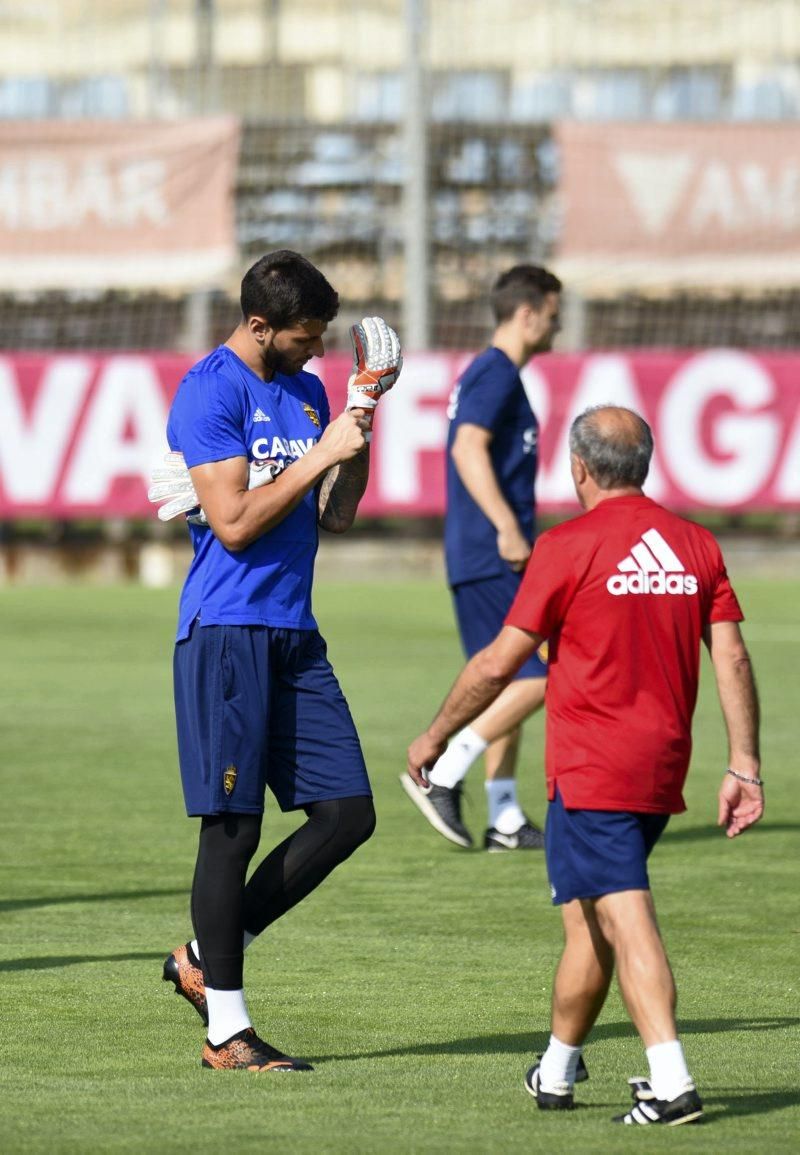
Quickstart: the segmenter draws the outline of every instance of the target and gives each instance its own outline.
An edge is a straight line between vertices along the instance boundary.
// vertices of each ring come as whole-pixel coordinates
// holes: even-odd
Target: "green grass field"
[[[560,947],[559,917],[550,905],[542,855],[460,852],[429,829],[398,787],[406,744],[427,722],[460,664],[447,594],[436,582],[320,586],[316,610],[361,732],[375,787],[379,822],[375,838],[247,953],[250,1013],[266,1038],[316,1064],[310,1076],[208,1073],[198,1066],[203,1033],[199,1018],[160,981],[161,959],[189,935],[188,900],[196,832],[182,811],[173,734],[170,657],[177,591],[73,588],[0,591],[2,741],[0,1150],[7,1152],[531,1152],[790,1152],[800,1144],[798,856],[800,805],[795,781],[800,600],[793,582],[738,581],[763,699],[767,816],[760,827],[730,844],[715,827],[715,793],[726,754],[711,672],[705,664],[686,814],[674,820],[652,858],[651,878],[680,993],[680,1020],[686,1052],[708,1109],[704,1125],[646,1133],[613,1127],[608,1118],[627,1103],[626,1078],[647,1068],[615,990],[586,1049],[592,1079],[578,1090],[582,1108],[567,1116],[540,1114],[522,1086],[523,1071],[547,1037],[550,981]],[[533,817],[543,817],[542,719],[528,724],[523,759],[523,802]],[[486,818],[479,768],[470,775],[467,821],[478,834]],[[271,808],[264,827],[271,846],[297,822]]]

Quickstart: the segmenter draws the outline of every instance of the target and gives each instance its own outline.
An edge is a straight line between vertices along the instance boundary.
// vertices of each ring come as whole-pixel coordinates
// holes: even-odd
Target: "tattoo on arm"
[[[366,488],[369,470],[369,452],[365,450],[350,460],[334,467],[325,475],[320,489],[318,505],[318,520],[321,527],[329,532],[342,533],[349,529],[354,520],[358,505]]]

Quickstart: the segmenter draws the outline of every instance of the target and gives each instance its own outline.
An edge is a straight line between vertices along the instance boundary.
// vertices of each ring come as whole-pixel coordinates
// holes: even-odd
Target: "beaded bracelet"
[[[728,767],[726,772],[738,780],[745,783],[758,786],[764,786],[763,779],[759,777],[751,778],[740,774],[729,767]]]

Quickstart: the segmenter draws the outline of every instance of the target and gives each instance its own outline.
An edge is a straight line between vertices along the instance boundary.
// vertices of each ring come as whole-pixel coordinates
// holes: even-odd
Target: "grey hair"
[[[587,409],[574,420],[570,429],[569,440],[570,452],[582,460],[594,481],[603,490],[631,487],[641,488],[647,476],[653,451],[653,438],[651,429],[640,415],[629,409],[607,405],[599,405]],[[619,414],[627,414],[628,420],[610,423],[598,420],[598,413],[615,408]]]

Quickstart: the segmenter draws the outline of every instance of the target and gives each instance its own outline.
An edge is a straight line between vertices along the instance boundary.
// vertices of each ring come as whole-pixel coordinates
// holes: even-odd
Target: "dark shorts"
[[[452,589],[455,612],[462,644],[468,658],[491,643],[500,631],[521,583],[522,575],[508,569],[503,575],[455,585]],[[543,678],[547,676],[546,643],[523,664],[515,678]]]
[[[174,683],[179,756],[186,811],[191,816],[223,813],[262,813],[267,785],[285,812],[317,801],[372,795],[355,725],[326,653],[326,645],[317,631],[251,626],[200,626],[195,622],[188,638],[176,644],[174,656]]]
[[[553,904],[558,905],[580,898],[595,898],[605,894],[634,889],[650,890],[647,868],[648,856],[666,827],[670,815],[565,808],[557,790],[555,799],[549,804],[545,830],[545,854]]]

